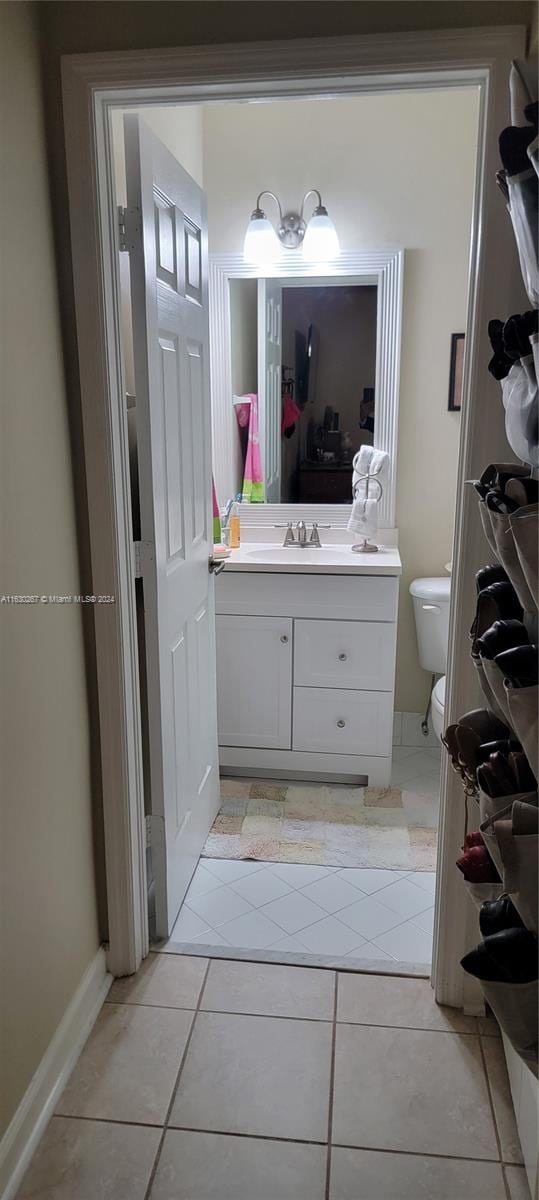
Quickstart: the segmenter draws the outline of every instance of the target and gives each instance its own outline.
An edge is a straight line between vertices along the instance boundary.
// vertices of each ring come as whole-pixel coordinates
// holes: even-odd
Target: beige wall
[[[204,115],[204,179],[208,200],[210,252],[241,252],[246,222],[259,190],[265,187],[278,193],[284,208],[296,207],[309,187],[318,187],[336,225],[343,249],[394,246],[405,247],[404,313],[397,472],[397,520],[403,564],[399,621],[396,709],[421,712],[428,697],[429,680],[418,664],[409,582],[418,575],[442,574],[451,554],[460,416],[447,411],[450,334],[465,329],[468,267],[478,107],[478,91],[469,89],[255,105],[207,106]]]
[[[81,607],[37,604],[1,607],[3,714],[3,804],[1,1020],[2,1049],[0,1134],[10,1120],[84,972],[98,948],[92,833],[89,735]],[[72,472],[46,166],[37,41],[32,6],[22,3],[0,5],[0,69],[4,118],[1,139],[5,161],[1,174],[1,277],[5,300],[1,348],[3,425],[1,593],[76,594],[81,590],[77,553]]]

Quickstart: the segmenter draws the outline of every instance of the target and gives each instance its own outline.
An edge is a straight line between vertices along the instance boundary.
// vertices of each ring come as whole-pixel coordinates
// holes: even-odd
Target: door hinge
[[[127,252],[129,248],[127,238],[127,209],[123,206],[118,206],[117,210],[118,216],[118,224],[119,250],[122,252]]]
[[[134,540],[133,543],[134,556],[133,554],[134,570],[134,578],[142,578],[144,575],[145,567],[151,566],[155,560],[155,553],[152,541]]]
[[[134,554],[134,578],[142,578],[143,574],[143,544],[141,540],[136,540],[133,542]]]
[[[159,838],[163,836],[164,824],[164,818],[160,815],[154,815],[150,814],[145,816],[146,844],[146,848],[150,848],[155,840],[159,841]]]

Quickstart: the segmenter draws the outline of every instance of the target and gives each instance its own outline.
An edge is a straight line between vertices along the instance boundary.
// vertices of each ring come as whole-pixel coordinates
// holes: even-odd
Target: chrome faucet
[[[303,547],[307,546],[307,531],[305,523],[302,519],[296,523],[297,539],[297,544]]]
[[[320,527],[316,521],[313,521],[310,537],[307,537],[307,527],[302,519],[296,523],[296,535],[291,521],[285,526],[280,524],[275,526],[275,528],[286,528],[283,547],[298,546],[304,548],[309,547],[321,548],[321,543],[319,533],[319,528],[330,528],[329,524],[321,527]]]

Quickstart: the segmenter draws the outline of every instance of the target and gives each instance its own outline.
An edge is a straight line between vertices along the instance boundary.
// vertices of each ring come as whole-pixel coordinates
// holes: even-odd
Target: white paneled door
[[[258,371],[259,417],[262,458],[266,489],[266,499],[268,503],[281,503],[281,401],[282,357],[282,288],[279,282],[269,278],[258,280]]]
[[[130,254],[141,509],[142,565],[144,598],[152,825],[152,858],[155,886],[157,936],[169,936],[219,802],[216,706],[214,586],[209,564],[212,555],[211,466],[206,200],[200,188],[136,115],[124,117],[127,182],[127,240]]]

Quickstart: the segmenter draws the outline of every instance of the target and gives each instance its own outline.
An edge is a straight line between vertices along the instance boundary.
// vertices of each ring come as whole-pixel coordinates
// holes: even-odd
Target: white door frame
[[[487,319],[518,309],[524,295],[508,217],[493,180],[498,163],[497,135],[509,119],[508,78],[510,59],[525,55],[524,26],[321,39],[68,56],[61,60],[75,296],[94,593],[114,594],[116,604],[96,606],[95,623],[109,922],[109,970],[117,976],[135,971],[148,949],[143,792],[135,601],[124,384],[120,345],[118,242],[111,160],[110,107],[234,100],[241,98],[338,95],[476,85],[481,93],[478,161],[471,254],[470,295],[467,336],[450,629],[448,719],[479,702],[468,651],[468,633],[473,603],[474,573],[486,554],[472,490],[464,488],[464,479],[476,476],[486,463],[507,452],[499,392],[488,372]],[[463,797],[454,776],[443,775],[439,888],[443,888],[444,906],[438,906],[434,976],[437,1000],[460,1006],[464,999],[463,973],[457,965],[467,942],[468,903],[452,862],[461,842],[464,823]]]

